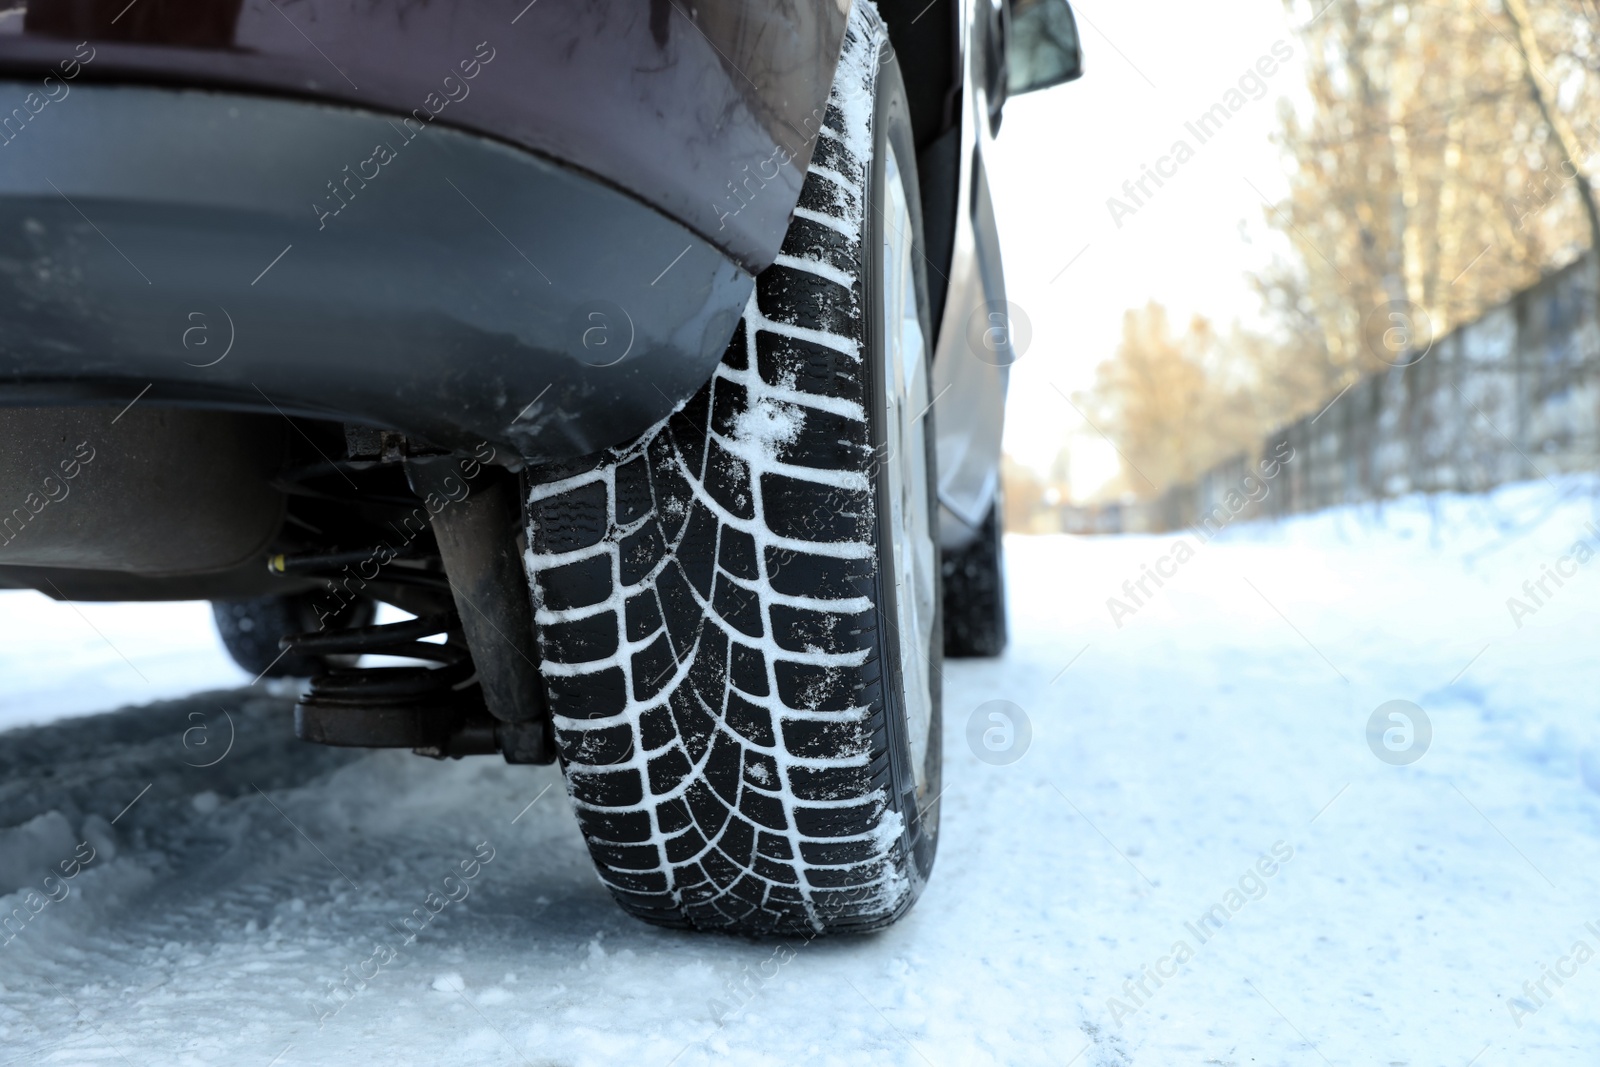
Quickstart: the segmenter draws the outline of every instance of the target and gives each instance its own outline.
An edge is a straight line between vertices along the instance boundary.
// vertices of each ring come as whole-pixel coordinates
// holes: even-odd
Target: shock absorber
[[[481,467],[476,478],[461,479],[467,468],[448,456],[412,457],[406,459],[406,474],[413,491],[423,498],[452,500],[433,515],[431,525],[466,644],[474,660],[484,705],[495,721],[499,747],[509,762],[548,763],[555,759],[554,742],[536,659],[532,606],[517,539],[522,525],[519,482],[510,472]]]

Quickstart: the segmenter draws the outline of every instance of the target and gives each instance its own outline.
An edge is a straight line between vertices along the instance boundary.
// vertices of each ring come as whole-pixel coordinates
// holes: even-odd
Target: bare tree
[[[1503,0],[1503,9],[1515,32],[1525,80],[1529,93],[1560,150],[1562,158],[1560,166],[1571,168],[1570,178],[1575,183],[1589,226],[1590,248],[1600,254],[1600,210],[1592,184],[1581,164],[1583,157],[1579,140],[1569,120],[1552,98],[1557,89],[1546,73],[1547,65],[1525,0]],[[1597,286],[1596,301],[1597,321],[1600,321],[1600,286]],[[1600,269],[1595,277],[1600,283]]]
[[[1277,341],[1235,328],[1224,340],[1205,318],[1194,318],[1183,333],[1173,333],[1164,306],[1154,302],[1124,314],[1123,338],[1115,356],[1098,367],[1094,386],[1085,400],[1097,413],[1095,423],[1109,435],[1126,465],[1121,483],[1141,498],[1153,498],[1174,485],[1186,484],[1215,463],[1254,447],[1281,419],[1286,393],[1308,394],[1303,377],[1306,365],[1296,360],[1292,349]]]
[[[1507,33],[1506,23],[1477,4],[1422,4],[1391,0],[1333,0],[1330,7],[1303,30],[1309,108],[1282,108],[1279,137],[1290,171],[1290,194],[1267,215],[1292,243],[1296,261],[1263,274],[1257,283],[1278,309],[1286,328],[1304,333],[1314,323],[1324,358],[1336,371],[1332,389],[1385,366],[1372,322],[1398,302],[1437,335],[1480,314],[1593,244],[1593,189],[1572,177],[1584,155],[1575,128],[1592,128],[1600,105],[1592,70],[1563,58],[1568,92],[1529,94],[1528,83],[1540,88],[1541,55],[1533,26],[1565,57],[1592,48],[1594,21],[1556,9],[1574,0],[1538,0],[1545,18],[1527,21],[1528,33]],[[1534,0],[1508,0],[1508,19],[1514,20]]]

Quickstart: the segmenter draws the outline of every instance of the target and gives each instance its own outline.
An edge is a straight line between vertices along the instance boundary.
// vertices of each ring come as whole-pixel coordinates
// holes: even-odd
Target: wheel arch
[[[998,239],[984,173],[984,154],[995,135],[1005,98],[1003,31],[1009,0],[878,0],[907,92],[918,149],[918,174],[924,226],[937,396],[951,389],[965,401],[944,411],[938,430],[942,540],[947,548],[961,548],[975,537],[996,494],[1008,371],[972,350],[970,337],[958,336],[976,311],[1007,307]]]
[[[953,253],[962,182],[963,55],[961,29],[966,0],[879,0],[878,9],[887,27],[909,103],[916,150],[926,253],[931,268],[928,280],[934,334],[929,341],[935,344],[948,286],[949,265]]]

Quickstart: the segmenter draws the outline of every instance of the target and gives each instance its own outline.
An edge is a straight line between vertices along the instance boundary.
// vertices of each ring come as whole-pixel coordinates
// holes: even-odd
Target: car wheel
[[[1008,639],[1004,582],[1000,503],[996,500],[972,542],[957,550],[944,550],[942,564],[944,652],[947,657],[958,658],[999,656],[1004,650]]]
[[[942,649],[927,315],[914,149],[904,89],[876,11],[858,0],[852,11],[842,59],[794,218],[776,264],[761,274],[734,339],[711,381],[677,413],[636,442],[590,462],[539,473],[530,495],[528,544],[543,673],[570,793],[601,880],[629,913],[658,924],[754,934],[862,931],[889,924],[910,908],[931,871],[937,832]]]
[[[280,642],[284,637],[323,629],[311,593],[212,601],[214,622],[226,650],[237,665],[257,677],[312,677],[324,673],[329,665],[350,665],[355,657],[315,657],[283,651]],[[369,625],[374,618],[376,606],[371,600],[356,599],[328,620],[334,628],[343,629]]]

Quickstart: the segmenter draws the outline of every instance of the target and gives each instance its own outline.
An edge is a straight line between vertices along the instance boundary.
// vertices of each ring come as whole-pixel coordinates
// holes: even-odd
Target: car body
[[[484,441],[533,463],[568,458],[621,442],[661,419],[707,378],[759,271],[771,264],[794,206],[839,48],[846,5],[831,2],[708,4],[535,4],[516,10],[465,1],[419,5],[176,3],[137,5],[11,0],[0,14],[0,403],[14,408],[139,405],[307,417],[380,427],[459,449]],[[883,4],[912,95],[937,310],[936,390],[964,398],[938,414],[944,542],[959,545],[981,521],[995,492],[1006,359],[973,359],[969,323],[1004,305],[1004,286],[982,160],[1004,95],[999,6]],[[78,596],[160,594],[159,581],[119,581],[92,557],[63,586]],[[193,574],[220,574],[235,562],[213,553],[196,559]],[[0,567],[35,565],[26,550],[0,548]],[[177,597],[205,591],[191,576],[169,583]],[[41,584],[12,571],[11,584]]]
[[[498,752],[515,764],[561,760],[603,878],[627,908],[654,922],[742,930],[875,928],[904,914],[930,870],[936,833],[941,652],[994,655],[1004,642],[996,495],[1011,326],[984,158],[1008,95],[1077,77],[1077,32],[1066,0],[787,0],[356,3],[352,0],[0,0],[0,584],[66,599],[212,599],[225,645],[251,672],[317,674],[295,711],[298,736],[325,744],[404,747],[438,757]],[[877,724],[803,742],[780,766],[818,760],[882,827],[858,833],[830,814],[781,815],[779,742],[754,743],[767,799],[713,817],[791,832],[784,872],[728,875],[761,899],[732,908],[638,821],[741,773],[744,757],[686,721],[662,734],[658,715],[688,715],[708,684],[727,707],[763,690],[768,723],[812,722],[823,701],[855,702]],[[818,869],[800,851],[865,832],[873,864],[829,862],[896,889],[831,905],[785,885]],[[594,762],[603,731],[631,738],[617,761]],[[435,666],[361,666],[370,652]],[[378,600],[414,617],[373,625]],[[652,791],[630,800],[650,755]]]

